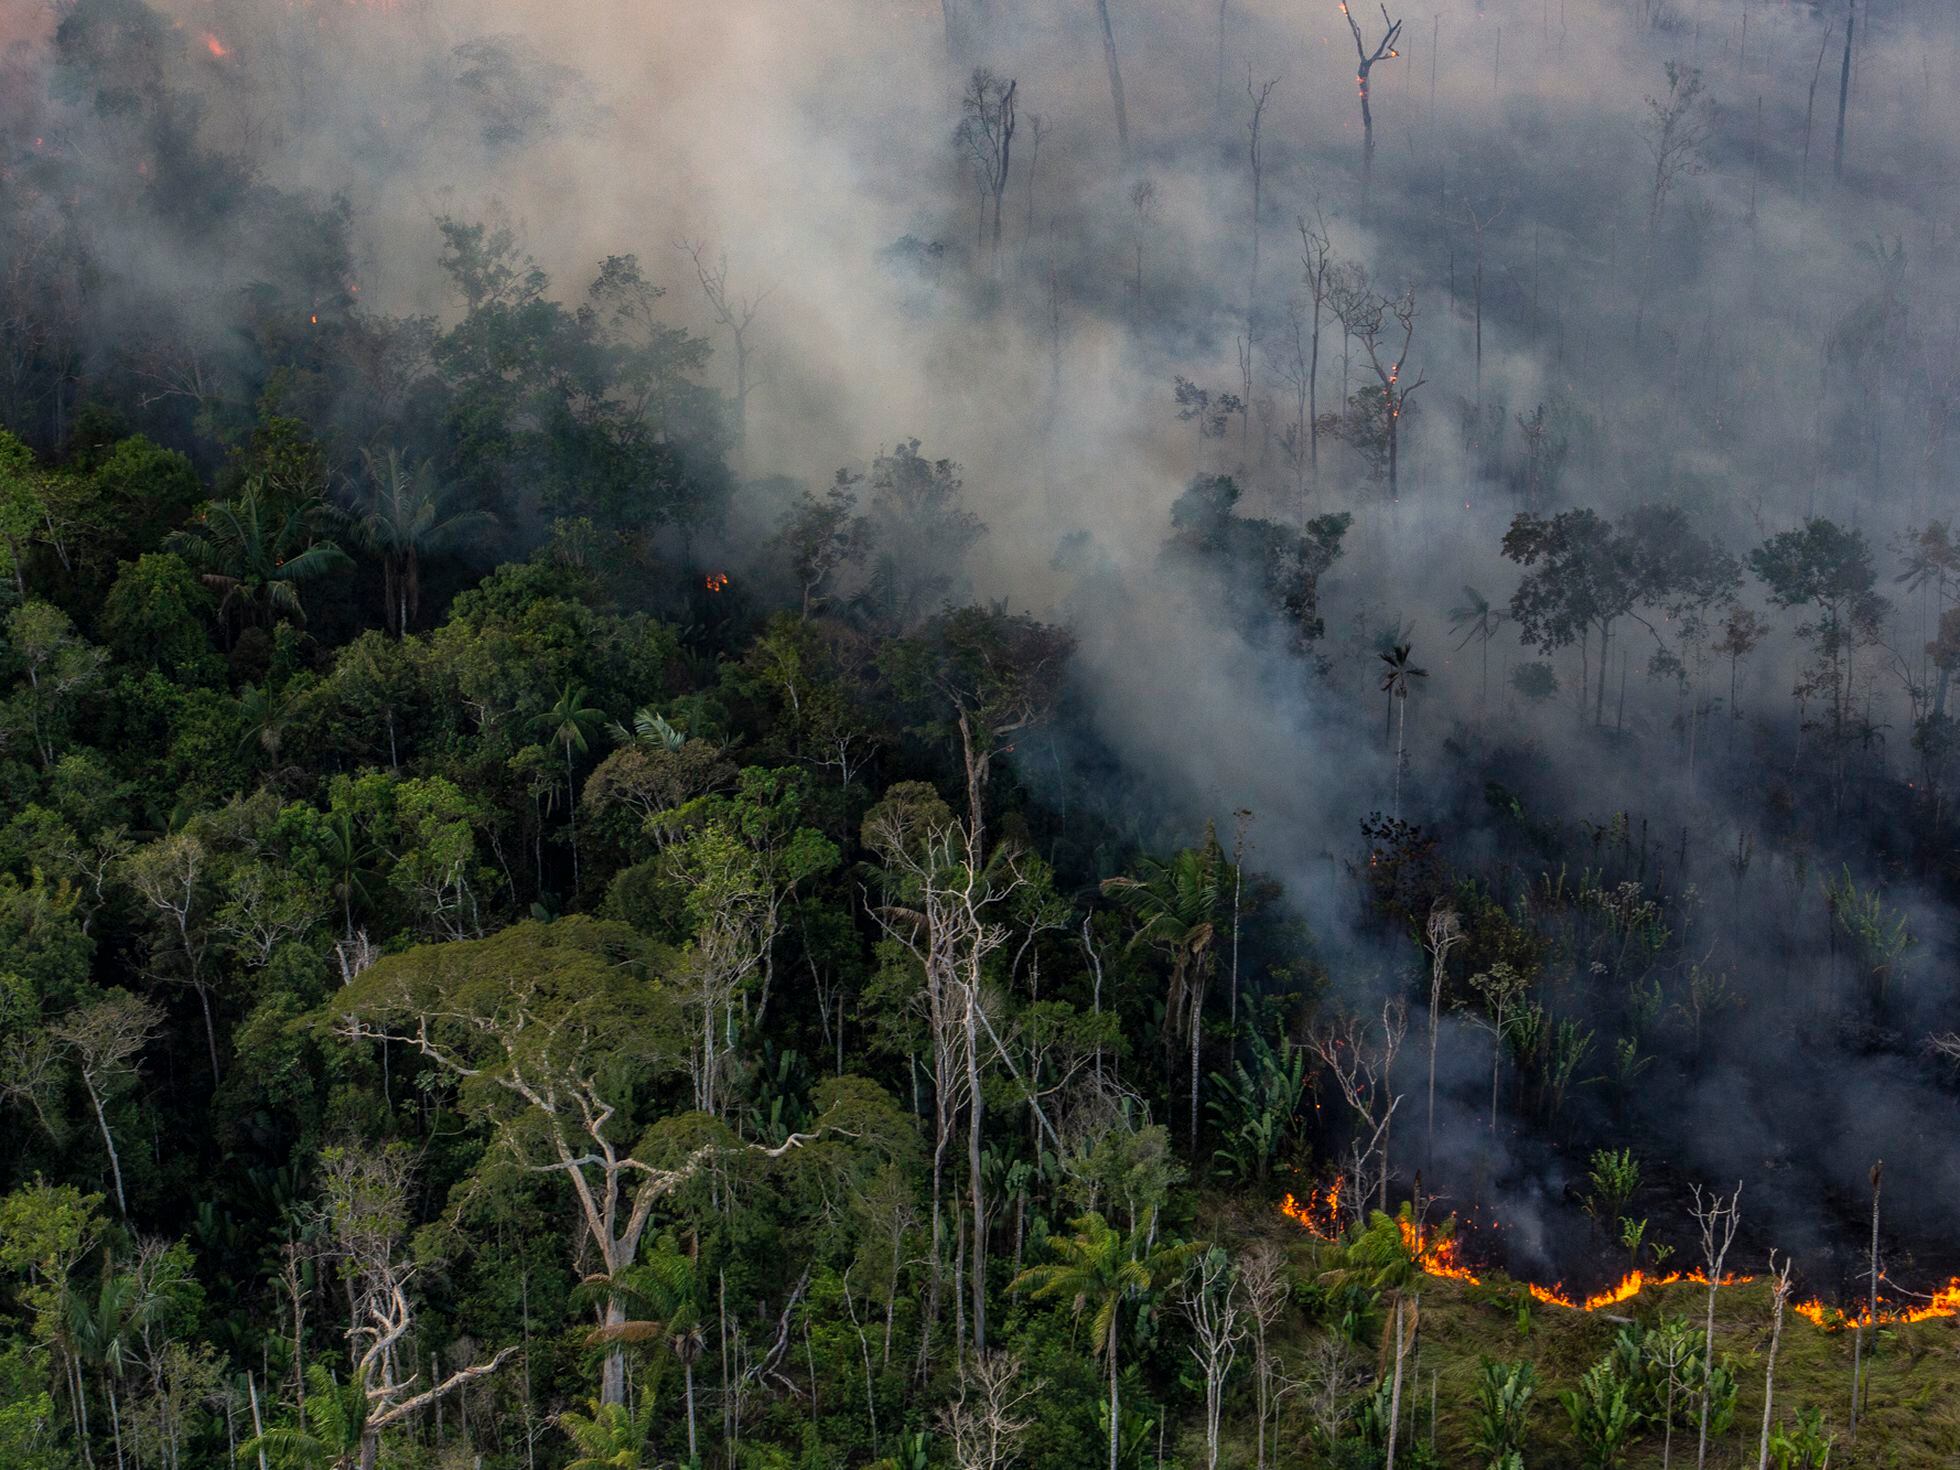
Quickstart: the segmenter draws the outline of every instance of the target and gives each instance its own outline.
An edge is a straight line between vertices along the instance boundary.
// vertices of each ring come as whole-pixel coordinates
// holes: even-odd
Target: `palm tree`
[[[1379,687],[1389,695],[1391,712],[1397,713],[1393,814],[1399,817],[1399,792],[1405,745],[1407,703],[1414,680],[1427,678],[1427,671],[1410,663],[1411,645],[1401,641],[1377,657],[1388,667]]]
[[[298,623],[305,620],[298,589],[303,582],[353,563],[335,542],[314,535],[318,506],[276,507],[265,499],[257,482],[252,482],[239,499],[209,503],[200,513],[193,528],[173,533],[166,545],[198,573],[202,583],[220,592],[220,621],[234,605],[240,608],[240,623],[260,621],[268,625],[283,615]]]
[[[1380,1361],[1393,1360],[1390,1411],[1387,1417],[1386,1465],[1391,1468],[1395,1465],[1404,1365],[1420,1315],[1413,1291],[1423,1279],[1422,1258],[1447,1255],[1454,1231],[1454,1221],[1426,1230],[1406,1201],[1395,1217],[1378,1210],[1333,1249],[1318,1280],[1329,1288],[1357,1286],[1372,1294],[1386,1297],[1392,1311],[1383,1328]]]
[[[627,1344],[659,1342],[671,1352],[683,1368],[690,1462],[699,1462],[694,1371],[706,1347],[698,1260],[691,1250],[682,1250],[671,1234],[664,1234],[643,1260],[612,1277],[590,1277],[573,1296],[604,1304],[618,1303],[630,1314],[626,1320],[595,1329],[587,1342],[617,1350]]]
[[[1481,644],[1481,675],[1479,703],[1481,707],[1487,691],[1488,675],[1488,646],[1501,624],[1508,619],[1508,613],[1496,608],[1474,587],[1464,585],[1465,603],[1450,610],[1451,633],[1463,635],[1455,650],[1460,651],[1474,640]]]
[[[1027,1268],[1011,1283],[1010,1292],[1029,1288],[1035,1300],[1070,1297],[1075,1315],[1090,1310],[1093,1351],[1106,1359],[1109,1388],[1109,1468],[1115,1470],[1118,1464],[1119,1400],[1118,1349],[1121,1318],[1125,1302],[1176,1279],[1204,1246],[1204,1242],[1152,1245],[1155,1228],[1155,1211],[1127,1236],[1093,1210],[1070,1223],[1074,1235],[1050,1237],[1049,1246],[1060,1260]]]
[[[604,722],[604,711],[586,706],[587,691],[583,685],[574,682],[566,684],[556,702],[533,719],[533,727],[543,733],[549,742],[563,747],[567,772],[568,794],[568,821],[570,825],[575,889],[579,878],[579,863],[576,831],[574,754],[589,750],[588,732]]]
[[[239,699],[241,720],[245,731],[238,742],[241,753],[249,746],[256,744],[269,760],[276,763],[283,740],[284,733],[295,712],[292,702],[270,687],[248,684],[241,691]]]
[[[1139,877],[1119,876],[1103,880],[1102,892],[1132,912],[1140,923],[1131,943],[1150,942],[1168,955],[1172,969],[1165,1010],[1167,1042],[1183,1035],[1189,1044],[1189,1142],[1195,1151],[1198,1139],[1198,1101],[1202,1005],[1212,963],[1218,918],[1228,904],[1235,876],[1211,824],[1207,824],[1205,840],[1198,848],[1182,850],[1168,862],[1147,856],[1139,862]]]
[[[367,1434],[368,1402],[357,1382],[338,1383],[325,1366],[314,1362],[305,1368],[308,1388],[299,1425],[270,1427],[239,1447],[241,1457],[261,1457],[276,1470],[348,1470],[359,1465]]]
[[[448,509],[456,487],[438,480],[432,461],[422,460],[409,470],[398,451],[392,448],[381,454],[363,450],[364,480],[349,482],[350,504],[339,514],[361,549],[382,561],[384,577],[384,618],[397,637],[406,633],[419,610],[419,563],[422,555],[446,549],[470,534],[495,524],[495,517],[481,508]]]
[[[350,812],[340,809],[327,815],[320,831],[320,850],[333,878],[332,893],[342,904],[345,933],[350,942],[353,936],[351,913],[356,899],[365,907],[372,905],[372,893],[368,885],[370,864],[382,854],[380,848],[365,837],[356,826]]]
[[[653,1406],[649,1395],[637,1417],[622,1404],[588,1401],[589,1415],[567,1410],[558,1419],[578,1450],[578,1457],[569,1463],[565,1470],[642,1470],[648,1450]]]
[[[655,749],[663,749],[671,752],[680,750],[686,743],[685,731],[669,723],[652,705],[644,705],[633,711],[631,728],[614,721],[607,724],[607,733],[618,745],[640,745]]]
[[[116,1383],[137,1359],[138,1336],[146,1324],[144,1306],[136,1277],[112,1273],[104,1278],[93,1297],[71,1289],[65,1296],[66,1336],[75,1358],[77,1394],[85,1395],[85,1369],[91,1365],[100,1370],[119,1466],[123,1460],[123,1432]]]

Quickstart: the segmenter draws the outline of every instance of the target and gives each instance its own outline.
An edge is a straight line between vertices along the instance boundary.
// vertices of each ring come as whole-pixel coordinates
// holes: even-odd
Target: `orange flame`
[[[1405,1246],[1424,1274],[1443,1279],[1460,1280],[1472,1285],[1479,1284],[1479,1277],[1460,1263],[1458,1242],[1453,1238],[1431,1235],[1410,1221],[1402,1220],[1398,1222]]]
[[[1877,1325],[1906,1324],[1960,1316],[1960,1276],[1955,1276],[1921,1303],[1900,1307],[1880,1305],[1875,1318]],[[1794,1304],[1791,1309],[1820,1328],[1833,1331],[1874,1325],[1874,1316],[1868,1304],[1851,1316],[1814,1298],[1806,1302]]]
[[[1321,1239],[1332,1240],[1340,1236],[1339,1205],[1343,1181],[1337,1177],[1328,1187],[1314,1190],[1305,1203],[1299,1202],[1291,1192],[1287,1193],[1280,1206],[1280,1212]]]
[[[203,42],[208,52],[213,58],[222,60],[230,55],[230,51],[214,33],[205,32],[202,37]]]
[[[718,593],[725,589],[729,584],[730,579],[725,573],[711,572],[704,577],[704,588],[711,593]]]
[[[1524,1283],[1530,1295],[1540,1303],[1588,1313],[1626,1302],[1647,1288],[1684,1283],[1710,1285],[1710,1278],[1700,1270],[1653,1275],[1634,1269],[1613,1286],[1576,1301],[1560,1283],[1549,1287],[1534,1283]],[[1424,1275],[1478,1285],[1481,1279],[1462,1259],[1460,1241],[1402,1220],[1397,1222],[1406,1248]],[[1304,1202],[1289,1192],[1280,1204],[1280,1212],[1320,1239],[1334,1241],[1342,1234],[1339,1210],[1341,1182],[1338,1178],[1331,1185],[1313,1191]],[[1960,1276],[1956,1278],[1925,1307],[1884,1320],[1917,1321],[1936,1316],[1960,1315]],[[1823,1326],[1833,1311],[1813,1301],[1795,1307],[1796,1312]],[[1725,1273],[1715,1284],[1723,1286],[1753,1282],[1754,1275]]]

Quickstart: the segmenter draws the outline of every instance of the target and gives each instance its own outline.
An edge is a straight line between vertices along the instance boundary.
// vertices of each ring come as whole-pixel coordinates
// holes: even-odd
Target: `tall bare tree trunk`
[[[94,1077],[84,1068],[83,1078],[111,1164],[114,1193],[120,1214],[127,1218],[127,1210],[118,1153],[104,1113],[103,1102]]]
[[[1772,1251],[1771,1260],[1771,1278],[1773,1285],[1773,1314],[1771,1339],[1768,1347],[1765,1380],[1765,1397],[1759,1447],[1758,1470],[1768,1470],[1773,1401],[1774,1377],[1785,1311],[1790,1289],[1790,1265],[1787,1261],[1779,1274]]]
[[[979,1064],[978,995],[979,976],[975,973],[968,975],[965,1024],[968,1084],[968,1154],[969,1188],[972,1211],[972,1264],[971,1283],[974,1345],[977,1353],[986,1353],[986,1284],[987,1236],[982,1163],[983,1097]]]
[[[1117,49],[1107,0],[1095,0],[1102,34],[1105,57],[1122,162],[1127,169],[1130,159],[1129,132]]]
[[[1851,72],[1853,35],[1855,28],[1855,0],[1848,0],[1846,34],[1841,71],[1839,103],[1835,139],[1833,170],[1834,181],[1841,181]]]
[[[1109,1470],[1118,1470],[1119,1425],[1118,1328],[1121,1312],[1112,1310],[1106,1346],[1109,1377]]]
[[[1390,1418],[1387,1428],[1385,1470],[1395,1470],[1404,1370],[1405,1344],[1405,1311],[1409,1305],[1398,1296],[1394,1306],[1395,1318],[1395,1355],[1391,1389]]]
[[[1862,1399],[1865,1395],[1865,1379],[1863,1359],[1864,1339],[1868,1324],[1875,1335],[1877,1323],[1877,1282],[1879,1278],[1878,1252],[1880,1217],[1880,1193],[1883,1165],[1882,1160],[1875,1163],[1869,1173],[1872,1195],[1870,1250],[1868,1265],[1867,1315],[1858,1324],[1854,1338],[1854,1360],[1849,1432],[1855,1438]]]

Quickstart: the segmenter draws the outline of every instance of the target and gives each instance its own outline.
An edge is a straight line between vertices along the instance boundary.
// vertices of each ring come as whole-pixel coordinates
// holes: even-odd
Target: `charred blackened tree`
[[[1363,184],[1365,197],[1371,180],[1374,143],[1370,90],[1370,75],[1374,64],[1400,56],[1394,46],[1402,28],[1402,21],[1390,19],[1384,4],[1381,8],[1385,32],[1371,52],[1364,40],[1362,32],[1346,0],[1342,0],[1340,8],[1349,25],[1356,48],[1358,61],[1357,82],[1363,126]]]
[[[1666,204],[1679,179],[1704,171],[1702,152],[1712,130],[1712,108],[1699,69],[1668,62],[1664,68],[1668,86],[1664,97],[1647,97],[1649,115],[1643,135],[1654,166],[1651,180],[1645,256],[1635,323],[1635,343],[1640,341],[1653,275],[1653,266]]]
[[[1264,110],[1279,79],[1275,78],[1255,87],[1248,68],[1247,91],[1251,106],[1248,124],[1248,159],[1251,190],[1250,247],[1245,333],[1240,349],[1243,399],[1250,406],[1254,401],[1254,348],[1257,338],[1256,308],[1259,260],[1259,238],[1263,177],[1261,135]],[[1242,417],[1242,460],[1247,453],[1250,413]]]
[[[757,312],[773,291],[771,286],[752,296],[738,296],[730,290],[726,251],[721,252],[711,265],[706,258],[703,245],[684,241],[680,247],[692,261],[703,296],[716,323],[726,328],[730,334],[735,375],[734,408],[734,440],[738,451],[746,439],[746,400],[762,384],[754,370],[754,342],[751,331]]]
[[[1108,0],[1095,0],[1100,25],[1121,157],[1126,168],[1129,161],[1129,136],[1121,73]]]
[[[1002,236],[1002,209],[1011,169],[1011,148],[1016,126],[1016,80],[1001,80],[986,68],[975,68],[961,101],[962,119],[955,133],[955,141],[972,166],[982,199],[977,234],[985,237],[988,212],[991,207],[991,261],[998,270]]]
[[[1848,0],[1846,30],[1840,79],[1840,91],[1834,148],[1833,169],[1833,181],[1841,180],[1852,64],[1852,52],[1855,27],[1855,0]]]
[[[1331,244],[1324,215],[1317,209],[1314,223],[1310,225],[1302,215],[1299,225],[1303,248],[1302,260],[1304,277],[1313,306],[1308,367],[1308,391],[1309,454],[1313,472],[1318,473],[1318,443],[1320,432],[1317,403],[1317,377],[1323,309],[1329,304],[1331,289],[1335,282]]]
[[[1391,498],[1399,493],[1399,431],[1408,398],[1427,381],[1422,377],[1404,378],[1418,311],[1412,289],[1395,298],[1364,292],[1353,298],[1343,326],[1360,345],[1378,382],[1374,388],[1364,388],[1360,397],[1378,400],[1364,406],[1363,419],[1379,416],[1372,433],[1383,445]]]
[[[1475,398],[1481,412],[1482,338],[1482,317],[1486,231],[1500,219],[1508,206],[1507,201],[1499,203],[1489,214],[1480,215],[1474,206],[1466,203],[1462,218],[1472,231],[1474,246],[1472,281],[1474,335]]]

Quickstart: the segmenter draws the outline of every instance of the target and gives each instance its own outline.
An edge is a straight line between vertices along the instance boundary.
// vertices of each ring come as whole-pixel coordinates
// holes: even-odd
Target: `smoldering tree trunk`
[[[1363,152],[1363,200],[1365,204],[1371,192],[1372,174],[1372,165],[1375,149],[1372,125],[1372,113],[1367,69],[1363,69],[1358,76],[1359,99],[1364,129]]]
[[[1388,469],[1391,500],[1399,498],[1399,410],[1394,401],[1392,391],[1388,403]]]

